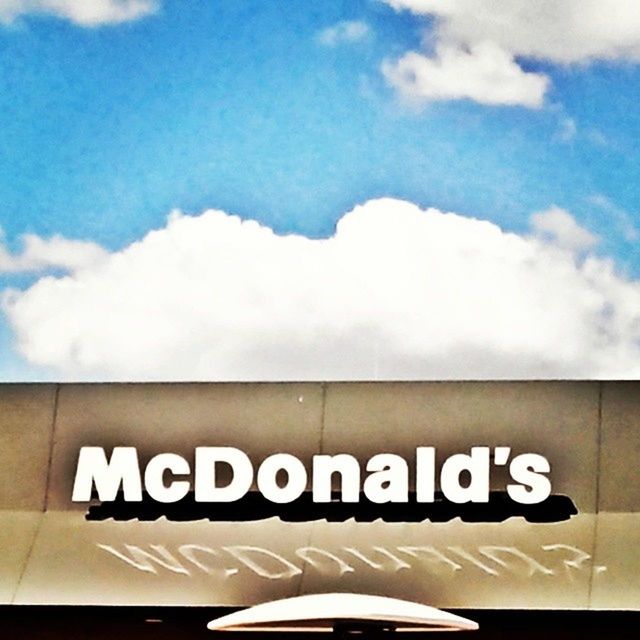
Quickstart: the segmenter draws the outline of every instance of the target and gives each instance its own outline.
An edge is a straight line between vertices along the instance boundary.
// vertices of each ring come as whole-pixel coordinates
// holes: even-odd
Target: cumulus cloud
[[[138,19],[155,12],[158,8],[158,0],[0,0],[0,22],[9,23],[22,16],[31,14],[48,15],[68,20],[80,26],[89,27],[121,23]]]
[[[211,209],[196,217],[172,213],[165,226],[93,266],[64,277],[45,277],[26,290],[5,292],[4,309],[17,338],[19,350],[32,363],[52,368],[68,379],[200,380],[372,379],[616,377],[640,376],[640,283],[623,279],[608,260],[576,253],[563,240],[562,215],[543,216],[542,220],[555,219],[552,238],[507,233],[492,223],[390,199],[368,201],[340,218],[333,236],[323,239],[278,235],[265,226]]]
[[[435,57],[429,57],[416,52],[409,52],[393,63],[388,61],[383,64],[382,70],[387,80],[404,96],[412,100],[436,100],[469,99],[487,105],[519,105],[535,108],[542,106],[548,82],[547,78],[541,74],[523,71],[508,53],[490,42],[478,43],[468,50],[453,46],[439,46]]]
[[[531,226],[535,233],[544,239],[570,251],[579,252],[592,248],[599,240],[596,236],[578,224],[573,216],[565,209],[555,206],[547,210],[531,215]]]
[[[352,43],[364,39],[370,35],[370,28],[364,21],[341,21],[334,25],[321,30],[317,35],[318,42],[326,46],[335,46],[341,43]]]
[[[408,10],[418,15],[428,16],[434,20],[428,39],[462,54],[490,43],[520,69],[521,74],[526,75],[516,58],[566,64],[575,63],[586,63],[596,60],[623,60],[640,61],[640,14],[636,0],[614,0],[604,3],[599,0],[513,0],[507,2],[496,2],[492,0],[384,0],[396,10]],[[416,93],[426,99],[430,97],[428,91],[416,84]],[[522,106],[531,106],[531,102],[521,101]],[[437,63],[437,59],[423,56],[427,60]]]
[[[13,273],[36,272],[54,269],[73,272],[97,263],[109,256],[105,250],[95,243],[68,239],[58,235],[45,239],[33,234],[22,235],[22,251],[18,253],[11,253],[1,241],[2,233],[0,229],[0,274]]]

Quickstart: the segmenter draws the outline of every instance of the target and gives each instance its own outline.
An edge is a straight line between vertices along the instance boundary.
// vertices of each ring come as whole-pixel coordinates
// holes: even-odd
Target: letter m
[[[78,459],[72,497],[72,502],[90,502],[93,485],[101,501],[112,501],[116,499],[119,490],[122,486],[125,501],[131,501],[138,502],[142,500],[142,494],[141,477],[136,447],[114,447],[109,461],[107,459],[104,448],[87,446],[81,448]]]

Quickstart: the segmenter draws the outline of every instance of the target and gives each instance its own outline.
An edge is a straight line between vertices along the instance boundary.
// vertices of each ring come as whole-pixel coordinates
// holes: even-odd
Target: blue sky
[[[441,99],[410,103],[386,80],[380,66],[412,50],[429,51],[423,37],[434,30],[433,16],[401,11],[377,0],[269,1],[208,2],[164,0],[156,12],[130,21],[88,27],[64,16],[24,14],[0,26],[0,162],[1,225],[8,252],[19,253],[23,234],[90,241],[113,253],[164,226],[172,209],[195,215],[211,207],[257,220],[280,234],[295,233],[318,239],[333,235],[337,221],[357,204],[384,196],[494,222],[505,231],[528,234],[531,215],[555,205],[571,213],[576,223],[600,239],[595,254],[614,258],[617,271],[635,279],[640,275],[640,253],[633,229],[640,224],[640,155],[636,144],[640,137],[640,66],[632,56],[561,63],[553,59],[517,58],[523,72],[544,73],[551,81],[540,108],[483,104],[472,99]],[[16,349],[15,336],[4,318],[0,327],[0,375],[6,379],[55,377],[51,370],[28,362]],[[319,34],[337,24],[355,21],[366,26],[366,33],[329,44]],[[0,285],[24,291],[43,273],[0,273]]]

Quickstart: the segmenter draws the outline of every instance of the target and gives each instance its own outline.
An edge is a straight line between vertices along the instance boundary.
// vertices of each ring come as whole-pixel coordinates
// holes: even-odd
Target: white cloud
[[[197,379],[218,380],[283,379],[640,377],[640,284],[618,276],[611,261],[577,254],[559,245],[562,225],[556,224],[553,241],[508,233],[491,223],[389,199],[367,202],[342,217],[332,238],[322,239],[277,235],[265,226],[212,210],[195,217],[173,214],[165,226],[104,260],[67,277],[45,277],[26,290],[5,292],[4,310],[16,334],[19,350],[31,363],[52,368],[68,379]]]
[[[592,248],[598,241],[598,237],[579,225],[569,212],[559,207],[554,206],[547,210],[533,214],[531,218],[531,226],[535,233],[544,239],[570,251],[579,252]]]
[[[640,237],[640,232],[635,225],[633,216],[623,208],[617,205],[608,198],[602,194],[593,194],[587,198],[587,202],[601,209],[608,217],[607,223],[617,228],[627,242],[636,242]]]
[[[435,57],[429,57],[416,52],[408,52],[397,61],[384,63],[382,69],[386,78],[402,95],[411,100],[435,100],[470,99],[483,104],[494,105],[519,105],[534,108],[542,106],[548,81],[545,75],[523,71],[505,51],[490,42],[483,42],[468,50],[453,46],[439,45]]]
[[[158,0],[0,0],[0,22],[9,23],[24,15],[32,14],[49,15],[68,20],[78,25],[89,27],[120,23],[135,20],[155,12],[159,5]]]
[[[92,242],[70,240],[58,235],[45,239],[33,234],[27,234],[22,237],[23,248],[19,254],[11,254],[1,241],[2,233],[0,229],[0,274],[7,273],[35,272],[56,269],[73,272],[86,267],[94,265],[107,257],[108,253],[98,245]]]
[[[640,15],[637,0],[541,0],[510,0],[506,2],[491,0],[384,0],[397,10],[409,10],[416,14],[432,17],[435,21],[428,33],[427,42],[435,41],[439,47],[457,51],[474,50],[489,43],[526,75],[516,58],[520,58],[557,63],[586,63],[596,60],[623,60],[640,61]],[[502,83],[495,83],[498,89]]]
[[[318,42],[326,46],[335,46],[341,43],[352,43],[364,39],[370,35],[370,28],[364,21],[341,21],[334,25],[321,30],[317,35]]]
[[[443,41],[469,45],[490,41],[515,55],[561,63],[587,62],[592,60],[619,59],[640,61],[640,15],[637,0],[550,0],[510,0],[506,2],[491,0],[384,0],[395,9],[407,9],[417,14],[433,16],[437,19],[436,30],[438,38]]]
[[[562,117],[558,124],[558,129],[555,137],[559,142],[568,143],[576,138],[578,131],[576,121],[570,117]]]

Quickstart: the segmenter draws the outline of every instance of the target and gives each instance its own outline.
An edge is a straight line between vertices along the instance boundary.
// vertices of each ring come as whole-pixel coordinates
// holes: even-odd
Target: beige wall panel
[[[462,523],[458,520],[447,523],[395,524],[376,523],[316,524],[310,548],[304,552],[313,563],[304,570],[303,591],[308,593],[333,591],[338,583],[343,590],[377,594],[419,601],[438,607],[499,608],[584,608],[588,606],[593,524],[595,515],[581,515],[563,523],[549,524],[531,524],[517,517],[500,524]]]
[[[0,509],[27,510],[44,508],[48,466],[56,391],[55,385],[19,385],[0,385]]]
[[[599,497],[599,511],[631,512],[640,510],[640,382],[618,382],[616,383],[603,383],[602,392],[602,424],[600,468],[601,474]]]
[[[153,522],[87,522],[80,513],[50,512],[45,515],[27,568],[16,597],[16,603],[34,604],[229,605],[234,606],[293,596],[298,593],[302,571],[291,550],[309,543],[311,524],[284,524],[275,519],[255,523],[168,522],[164,520]]]
[[[640,383],[636,382],[603,383],[602,394],[602,420],[599,501],[599,513],[595,554],[598,563],[608,567],[607,571],[593,572],[592,607],[603,609],[640,609],[640,513],[640,483]]]
[[[309,461],[319,447],[322,406],[322,385],[311,383],[273,384],[233,384],[172,384],[71,385],[62,387],[59,399],[52,472],[50,503],[54,508],[70,508],[71,491],[78,453],[82,446],[93,445],[109,448],[120,445],[136,446],[143,461],[160,452],[176,452],[191,460],[196,446],[235,446],[247,452],[256,463],[271,453],[287,451]]]
[[[42,512],[29,512],[7,511],[0,511],[0,604],[8,604],[12,602],[22,574],[26,567],[32,545],[34,541],[40,520],[43,516]]]
[[[327,384],[323,442],[323,453],[356,452],[363,461],[377,452],[386,451],[400,454],[413,460],[416,445],[436,445],[441,459],[454,453],[465,452],[473,445],[512,446],[512,455],[524,452],[536,452],[547,456],[552,466],[553,492],[569,495],[581,511],[595,513],[599,391],[598,383],[544,382],[418,383],[331,383]],[[498,480],[500,472],[497,468],[491,477]]]
[[[444,607],[553,608],[584,608],[588,607],[593,521],[594,516],[580,516],[560,525],[533,525],[516,518],[502,524],[463,524],[458,521],[440,524],[324,523],[284,524],[275,519],[255,523],[166,522],[86,522],[80,513],[48,512],[44,520],[15,600],[20,603],[85,604],[249,605],[276,598],[322,591],[357,591],[405,598]]]
[[[601,513],[598,518],[597,537],[591,606],[596,609],[623,609],[640,610],[640,513]],[[598,569],[606,566],[606,570]]]

